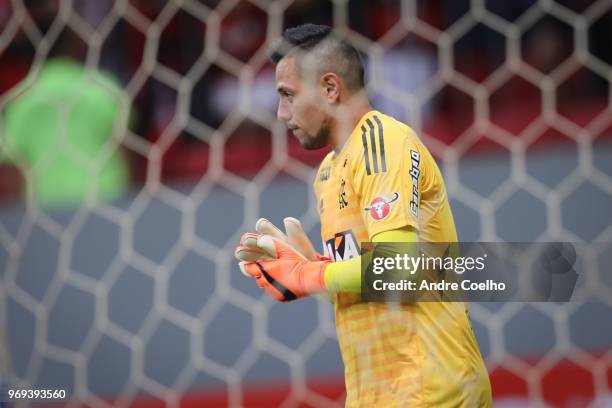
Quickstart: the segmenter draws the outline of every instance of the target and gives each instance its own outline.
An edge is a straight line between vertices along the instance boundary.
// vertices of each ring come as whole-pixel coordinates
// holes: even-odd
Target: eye
[[[279,93],[282,98],[286,98],[290,104],[293,100],[293,94],[287,91],[283,90],[279,92]]]

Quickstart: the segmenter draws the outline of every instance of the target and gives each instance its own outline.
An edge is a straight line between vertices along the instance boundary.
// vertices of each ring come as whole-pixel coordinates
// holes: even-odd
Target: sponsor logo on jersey
[[[329,179],[330,175],[331,166],[327,166],[327,167],[321,169],[319,173],[319,182],[323,182]]]
[[[410,151],[411,161],[411,168],[409,172],[412,178],[413,187],[411,200],[409,204],[411,210],[415,217],[418,217],[419,207],[419,187],[420,165],[420,154],[416,151],[412,150]]]
[[[346,231],[334,234],[334,237],[323,242],[326,254],[329,257],[335,261],[343,261],[360,255],[360,249],[352,230]]]
[[[341,210],[345,208],[349,205],[349,202],[347,201],[345,188],[346,184],[346,182],[343,178],[341,181],[339,196],[339,209]]]
[[[396,201],[399,197],[399,193],[393,191],[392,196],[394,197],[390,198],[386,195],[380,195],[376,197],[370,202],[370,206],[366,207],[364,210],[370,212],[370,216],[375,220],[381,220],[385,218],[389,215],[391,208],[391,204]]]

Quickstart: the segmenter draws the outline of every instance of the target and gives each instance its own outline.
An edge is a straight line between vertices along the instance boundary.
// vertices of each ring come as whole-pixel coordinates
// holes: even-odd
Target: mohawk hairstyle
[[[286,29],[283,33],[282,37],[279,41],[273,48],[270,54],[270,58],[273,63],[276,64],[294,49],[297,48],[306,52],[311,50],[332,32],[331,27],[322,25],[317,25],[309,23]]]
[[[313,50],[322,69],[338,74],[343,80],[348,88],[354,91],[364,88],[364,67],[358,51],[346,41],[334,35],[330,26],[307,23],[302,25],[286,29],[279,40],[273,45],[269,54],[271,62],[278,64],[282,59],[296,51],[308,54]]]

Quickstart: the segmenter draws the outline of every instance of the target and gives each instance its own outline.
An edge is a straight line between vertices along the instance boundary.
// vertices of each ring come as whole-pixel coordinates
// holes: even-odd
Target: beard
[[[331,136],[332,122],[330,117],[326,117],[323,122],[319,130],[316,135],[306,134],[301,144],[304,149],[309,150],[315,150],[320,149],[329,145]]]

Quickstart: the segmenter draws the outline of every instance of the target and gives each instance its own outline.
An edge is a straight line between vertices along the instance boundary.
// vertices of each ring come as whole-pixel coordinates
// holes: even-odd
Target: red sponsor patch
[[[399,194],[395,191],[392,198],[390,198],[386,195],[381,195],[376,197],[371,201],[369,206],[365,208],[365,211],[369,211],[371,217],[375,220],[381,220],[385,218],[389,215],[391,208],[391,203],[395,202],[399,198]]]

